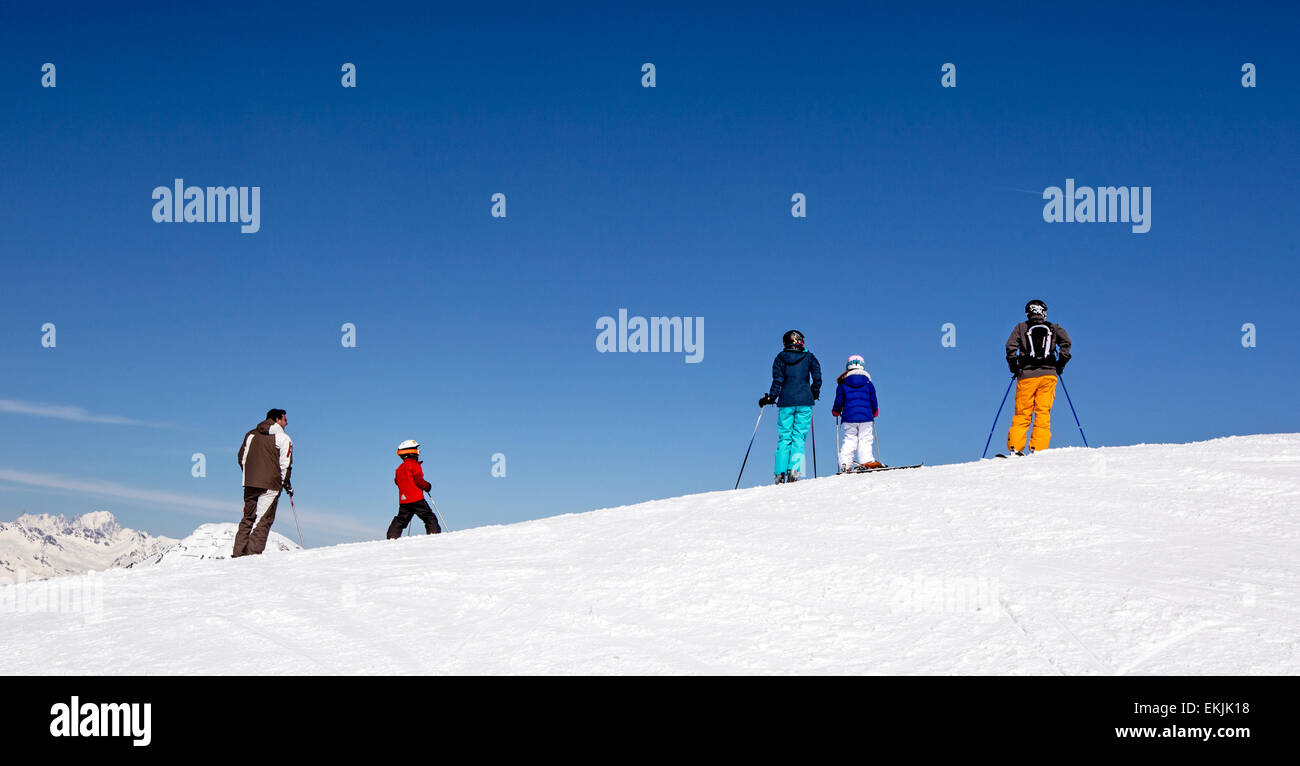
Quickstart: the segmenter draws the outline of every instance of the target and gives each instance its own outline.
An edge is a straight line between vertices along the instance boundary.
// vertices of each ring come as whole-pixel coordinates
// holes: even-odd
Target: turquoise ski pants
[[[791,469],[802,476],[804,460],[805,442],[812,419],[813,410],[811,406],[778,407],[778,438],[775,456],[774,474],[779,475]]]

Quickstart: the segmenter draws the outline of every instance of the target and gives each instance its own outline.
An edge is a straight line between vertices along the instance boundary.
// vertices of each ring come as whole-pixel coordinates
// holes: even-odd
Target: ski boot
[[[873,460],[864,464],[859,468],[862,470],[867,470],[886,467],[885,465],[878,461]]]
[[[786,479],[786,473],[782,473],[780,474],[776,474],[774,484],[778,484],[777,485],[785,483]]]
[[[793,483],[799,480],[799,476],[797,472],[793,470],[788,470],[785,475],[785,483]]]

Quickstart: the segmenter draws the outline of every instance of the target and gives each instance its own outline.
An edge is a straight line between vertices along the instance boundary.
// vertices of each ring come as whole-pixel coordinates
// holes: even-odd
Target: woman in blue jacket
[[[822,381],[820,365],[815,355],[805,349],[803,334],[796,330],[785,332],[782,340],[784,348],[775,358],[772,368],[772,384],[769,392],[758,401],[760,407],[772,404],[778,405],[778,440],[776,449],[774,473],[776,484],[796,481],[803,469],[805,442],[812,419],[812,405],[819,398]]]

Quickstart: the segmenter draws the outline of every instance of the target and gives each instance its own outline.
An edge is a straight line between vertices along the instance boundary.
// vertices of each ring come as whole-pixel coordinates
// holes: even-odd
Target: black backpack
[[[1029,362],[1024,366],[1032,366],[1036,363],[1055,362],[1054,348],[1056,343],[1055,328],[1050,324],[1042,321],[1027,324],[1026,337],[1028,349],[1020,349]]]

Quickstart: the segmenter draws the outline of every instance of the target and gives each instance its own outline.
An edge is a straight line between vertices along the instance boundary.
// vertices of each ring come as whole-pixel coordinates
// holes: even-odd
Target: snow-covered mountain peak
[[[110,534],[120,529],[120,526],[112,513],[103,510],[88,512],[76,518],[75,523],[84,528],[97,530],[105,533]]]
[[[216,560],[231,558],[234,540],[238,527],[236,523],[225,522],[201,524],[192,534],[157,553],[131,565],[136,568],[158,565],[172,565],[207,559]],[[264,555],[301,550],[301,546],[273,530],[269,535]]]
[[[122,527],[110,511],[98,510],[72,517],[49,514],[23,514],[12,522],[0,522],[0,575],[31,580],[125,566],[158,553],[174,544],[176,540]]]

